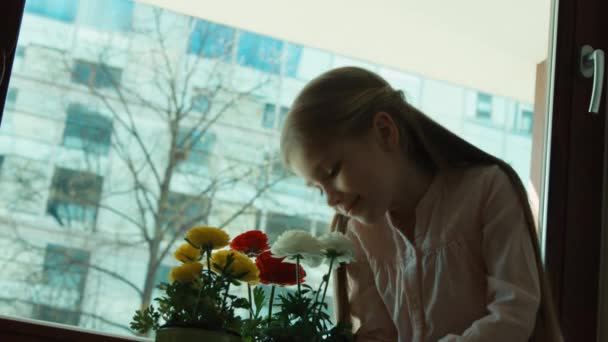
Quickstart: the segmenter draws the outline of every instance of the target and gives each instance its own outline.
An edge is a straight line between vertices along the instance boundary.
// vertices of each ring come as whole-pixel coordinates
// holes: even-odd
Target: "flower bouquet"
[[[352,341],[351,328],[340,324],[333,326],[326,310],[325,298],[333,265],[352,261],[353,253],[349,241],[339,233],[330,233],[318,239],[303,231],[289,231],[280,236],[271,250],[266,235],[260,231],[254,230],[239,235],[230,242],[230,238],[223,230],[212,227],[196,227],[187,232],[185,238],[186,242],[177,248],[173,256],[182,263],[170,271],[169,282],[158,285],[165,295],[155,299],[157,304],[136,312],[130,327],[141,333],[156,330],[156,342],[207,340],[214,341],[275,341]],[[328,262],[329,268],[317,290],[305,283],[306,272],[300,263],[317,266],[324,260]],[[297,286],[297,292],[275,297],[275,291],[276,287]],[[230,289],[247,284],[246,298],[233,294]],[[272,286],[268,299],[264,290],[259,283]]]

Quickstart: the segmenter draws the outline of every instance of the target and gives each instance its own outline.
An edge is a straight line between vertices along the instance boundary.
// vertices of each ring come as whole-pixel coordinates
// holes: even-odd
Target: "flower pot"
[[[155,341],[158,342],[207,342],[205,341],[214,342],[242,342],[241,337],[234,333],[230,333],[225,331],[210,330],[199,328],[177,327],[165,327],[157,330]]]

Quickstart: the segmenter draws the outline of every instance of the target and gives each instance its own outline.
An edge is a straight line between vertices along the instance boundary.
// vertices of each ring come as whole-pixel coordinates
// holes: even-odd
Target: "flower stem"
[[[269,301],[268,316],[268,325],[269,327],[271,323],[272,313],[273,304],[275,292],[275,285],[272,285],[270,297]]]
[[[222,304],[221,313],[223,313],[225,309],[227,298],[227,297],[231,282],[229,281],[228,280],[227,285],[224,294],[224,296]]]
[[[251,286],[252,285],[248,284],[248,291],[249,309],[249,318],[252,319],[253,317],[253,311],[252,294]]]
[[[208,277],[208,281],[210,281],[211,275],[211,264],[210,260],[211,254],[211,249],[210,247],[206,247],[205,253],[206,255],[207,262],[207,266],[208,272],[207,270]]]
[[[324,303],[325,301],[326,295],[328,288],[329,280],[333,266],[334,260],[335,262],[335,257],[331,257],[330,260],[329,271],[328,269],[327,280],[325,286],[325,287],[322,298],[321,303]]]
[[[296,275],[297,289],[297,293],[299,299],[301,297],[301,293],[300,274],[300,255],[296,255]]]

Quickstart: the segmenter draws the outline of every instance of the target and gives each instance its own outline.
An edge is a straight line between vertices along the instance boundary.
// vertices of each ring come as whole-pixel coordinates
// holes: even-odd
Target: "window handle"
[[[581,74],[586,78],[590,78],[593,77],[593,81],[591,98],[588,111],[595,114],[599,113],[599,109],[603,90],[605,63],[605,58],[604,51],[600,49],[593,49],[590,45],[586,45],[581,48],[580,61],[579,65]]]

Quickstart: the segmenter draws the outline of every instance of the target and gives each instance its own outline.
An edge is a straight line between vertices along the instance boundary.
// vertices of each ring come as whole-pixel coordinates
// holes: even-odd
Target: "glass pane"
[[[492,11],[465,22],[458,16],[426,3],[418,4],[430,14],[418,17],[402,7],[393,18],[379,6],[368,8],[368,20],[353,23],[351,17],[333,14],[332,25],[348,26],[349,30],[325,30],[317,23],[306,26],[307,35],[286,39],[290,34],[283,23],[266,22],[277,34],[262,34],[250,23],[260,19],[252,12],[248,22],[227,24],[211,11],[204,15],[193,7],[189,16],[170,1],[164,2],[169,9],[127,0],[27,0],[0,138],[0,221],[12,223],[3,227],[1,261],[7,265],[0,278],[10,300],[0,302],[0,314],[30,317],[130,336],[135,334],[128,326],[135,310],[159,294],[150,288],[167,279],[168,270],[179,263],[170,254],[183,240],[183,231],[195,223],[222,227],[233,237],[251,228],[265,231],[273,242],[285,229],[304,229],[317,236],[326,232],[333,213],[321,196],[283,168],[278,154],[280,129],[297,93],[313,78],[330,69],[347,65],[364,67],[381,75],[414,106],[469,142],[510,163],[533,195],[540,191],[531,174],[541,161],[530,154],[545,137],[535,135],[544,113],[536,109],[532,71],[547,55],[521,56],[526,49],[506,49],[524,38],[505,34],[525,27],[527,37],[539,37],[539,26],[531,26],[545,10],[521,10],[516,16],[523,23],[496,28],[483,20],[498,18]],[[326,267],[306,268],[308,284],[315,288],[322,282]],[[471,50],[480,52],[483,61],[500,63],[495,73],[484,72],[489,64],[468,65],[473,58]],[[370,39],[358,27],[382,26],[384,31]],[[412,25],[388,30],[385,23]],[[56,299],[53,292],[59,283],[64,291]],[[439,46],[443,54],[432,54],[428,49]],[[65,260],[67,256],[80,262],[73,264]],[[387,18],[378,26],[374,18]],[[15,261],[10,256],[25,253]],[[61,273],[56,268],[68,264]],[[294,292],[289,286],[280,291]]]

